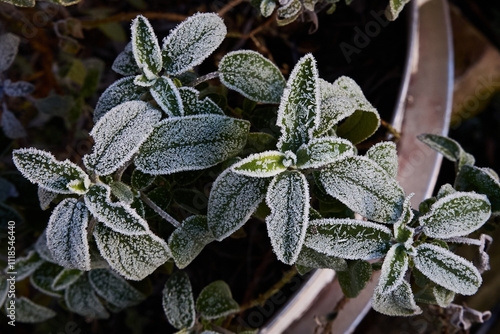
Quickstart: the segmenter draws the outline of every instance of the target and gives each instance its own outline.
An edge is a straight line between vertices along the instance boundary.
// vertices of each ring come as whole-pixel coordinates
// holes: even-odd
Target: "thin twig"
[[[140,192],[140,198],[150,207],[158,214],[164,219],[171,223],[174,227],[179,228],[181,227],[181,224],[175,219],[163,210],[152,201],[147,195],[142,192]]]
[[[219,10],[218,14],[221,18],[223,16],[232,9],[238,5],[244,2],[246,2],[249,0],[234,0],[232,1],[231,1]]]
[[[145,17],[149,19],[162,19],[179,22],[183,21],[188,17],[180,14],[173,13],[151,12],[132,12],[130,13],[121,13],[105,18],[101,19],[89,20],[82,20],[81,22],[83,29],[92,29],[104,24],[116,22],[130,21],[139,15],[143,15]]]
[[[187,86],[191,87],[195,87],[199,84],[206,81],[220,77],[219,76],[219,72],[217,71],[215,71],[199,77],[187,85]]]
[[[391,124],[383,120],[381,120],[381,125],[386,128],[393,137],[395,142],[397,142],[400,140],[401,134],[394,128],[393,128]]]

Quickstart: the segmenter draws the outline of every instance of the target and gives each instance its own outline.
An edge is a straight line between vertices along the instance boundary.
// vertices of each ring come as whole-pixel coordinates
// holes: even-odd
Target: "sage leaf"
[[[386,255],[385,259],[382,266],[381,273],[378,284],[380,287],[379,291],[383,294],[387,294],[394,291],[398,286],[402,284],[405,275],[408,268],[408,256],[404,246],[400,244],[394,244],[389,250]]]
[[[136,213],[137,212],[128,205],[124,203],[111,201],[111,189],[108,185],[102,184],[96,184],[90,188],[89,192],[84,197],[86,206],[92,214],[94,216],[101,222],[113,230],[122,234],[133,235],[145,234],[150,231],[146,221]]]
[[[43,260],[53,263],[55,263],[55,259],[54,261],[51,251],[47,248],[47,243],[46,228],[39,237],[35,243],[34,247],[36,251]]]
[[[64,297],[65,302],[69,310],[82,316],[94,319],[105,319],[109,318],[109,314],[96,295],[93,288],[86,275],[83,275],[73,284],[66,289]]]
[[[47,238],[47,245],[55,261],[60,265],[67,268],[78,269],[83,271],[87,271],[91,269],[90,254],[87,236],[87,230],[89,219],[89,214],[88,210],[83,202],[73,198],[67,198],[60,202],[52,213],[46,230]]]
[[[162,67],[162,56],[159,44],[157,38],[151,25],[147,19],[143,15],[138,15],[132,22],[131,30],[132,36],[132,48],[134,57],[139,68],[143,70],[148,79],[153,79]]]
[[[32,250],[26,256],[17,258],[14,265],[16,274],[16,281],[21,281],[31,275],[44,261],[36,251]]]
[[[19,120],[15,116],[12,112],[4,107],[3,110],[1,120],[1,124],[3,132],[7,138],[14,139],[26,137],[27,134],[23,126]]]
[[[334,137],[313,138],[308,144],[304,144],[297,150],[297,167],[302,169],[323,167],[335,161],[354,154],[355,149],[352,143],[342,138]]]
[[[439,306],[445,308],[449,306],[455,297],[455,292],[446,289],[440,286],[435,286],[432,291],[436,301]]]
[[[393,291],[386,294],[381,293],[381,286],[376,286],[372,300],[372,306],[374,310],[385,315],[394,316],[410,316],[422,313],[420,307],[416,305],[414,297],[409,282],[404,281]]]
[[[255,178],[235,173],[230,167],[220,174],[213,184],[208,203],[207,221],[208,226],[216,240],[221,241],[239,229],[250,217],[254,213],[258,206],[264,199],[270,180],[269,178]]]
[[[14,97],[26,96],[30,94],[34,91],[35,87],[34,85],[28,82],[22,81],[20,81],[13,83],[8,79],[4,81],[4,83],[3,90],[6,95]]]
[[[370,222],[352,219],[319,219],[310,221],[310,227],[305,239],[305,246],[327,255],[353,260],[360,259],[366,260],[379,258],[384,256],[388,249],[392,234],[391,230],[382,225]]]
[[[45,262],[36,269],[30,277],[30,283],[37,289],[45,294],[50,296],[57,297],[63,296],[61,292],[53,289],[52,286],[53,282],[58,275],[63,269],[61,266],[49,262]]]
[[[399,13],[403,10],[404,6],[411,0],[390,0],[388,5],[385,11],[385,16],[386,16],[388,20],[392,21],[396,20],[399,15]]]
[[[262,178],[271,177],[281,173],[287,169],[286,162],[286,155],[278,151],[267,151],[260,153],[251,155],[232,166],[232,170],[236,173],[252,177]]]
[[[338,279],[339,284],[345,296],[349,298],[353,298],[357,297],[364,288],[371,278],[372,274],[372,268],[369,262],[360,260],[354,261],[347,261],[347,267],[345,270],[336,272]]]
[[[138,170],[134,170],[132,174],[131,183],[132,187],[137,190],[143,190],[147,188],[152,185],[155,180],[156,177],[153,175],[145,174]]]
[[[474,165],[475,161],[474,157],[468,153],[464,151],[460,144],[454,140],[450,138],[438,135],[432,134],[423,134],[416,137],[421,141],[434,150],[440,153],[447,159],[456,163],[459,170],[462,166],[466,164],[470,165]]]
[[[312,268],[332,269],[338,271],[342,271],[347,270],[347,265],[346,260],[336,257],[326,255],[322,253],[316,251],[308,247],[303,246],[295,263],[305,267]]]
[[[267,17],[271,16],[274,11],[274,10],[276,7],[276,2],[273,0],[262,0],[260,3],[260,11],[262,16]]]
[[[140,146],[146,140],[160,120],[162,114],[151,107],[148,103],[141,101],[130,101],[120,104],[112,109],[101,118],[93,128],[90,134],[94,139],[95,144],[91,154],[84,156],[83,160],[86,167],[92,170],[98,175],[108,175],[114,172],[131,159],[134,154],[138,151]]]
[[[15,303],[16,317],[16,321],[23,323],[37,323],[45,321],[56,316],[56,312],[44,306],[35,303],[25,297],[14,298]],[[5,310],[9,304],[5,303]]]
[[[88,277],[91,285],[97,294],[109,303],[119,308],[124,308],[136,305],[146,299],[146,295],[139,291],[123,278],[112,271],[107,269],[96,269],[89,272]]]
[[[279,104],[286,82],[278,67],[257,52],[248,50],[241,50],[228,53],[222,59],[219,64],[219,77],[221,82],[227,87],[238,92],[250,100],[258,102]]]
[[[163,42],[163,65],[168,75],[178,75],[200,64],[211,54],[215,51],[225,38],[227,31],[226,27],[223,21],[217,14],[211,13],[199,13],[190,17],[178,25],[167,37]]]
[[[487,197],[482,195],[471,192],[456,192],[441,198],[431,206],[431,210],[426,215],[419,217],[419,222],[425,234],[430,237],[443,239],[463,236],[467,235],[481,227],[489,218],[491,214],[491,207]]]
[[[102,257],[108,262],[111,268],[126,278],[132,280],[142,280],[167,261],[170,257],[170,251],[165,241],[150,232],[146,234],[132,235],[125,235],[115,231],[102,223],[98,223],[94,230],[94,237]]]
[[[164,119],[158,124],[140,149],[135,161],[137,168],[144,173],[153,174],[170,174],[183,171],[206,169],[215,165],[238,153],[245,145],[249,127],[249,122],[219,115],[198,115]]]
[[[396,144],[392,142],[382,142],[374,145],[365,153],[367,157],[375,162],[385,170],[390,176],[394,178],[397,176],[398,168],[398,159],[396,147]]]
[[[45,211],[49,208],[51,203],[58,197],[58,194],[54,192],[48,190],[40,186],[39,185],[37,193],[40,204],[40,208]]]
[[[195,323],[196,313],[194,300],[190,281],[188,275],[182,271],[178,271],[169,277],[165,285],[163,292],[163,306],[167,319],[171,325],[178,329],[189,328],[193,327]]]
[[[206,286],[200,293],[196,301],[196,308],[204,319],[209,320],[220,318],[239,311],[239,305],[232,297],[229,286],[223,281],[215,281]]]
[[[174,83],[170,78],[162,76],[156,80],[154,85],[150,88],[150,92],[154,99],[160,107],[167,115],[171,117],[184,115],[183,104],[180,94],[177,88]]]
[[[441,247],[430,244],[421,244],[416,248],[417,252],[414,261],[416,268],[432,281],[445,288],[454,292],[465,295],[471,295],[475,294],[482,282],[481,275],[471,262]]]
[[[57,275],[52,283],[52,289],[57,291],[61,291],[66,289],[76,282],[84,273],[83,271],[77,269],[65,268]]]
[[[280,151],[284,152],[289,151],[296,152],[301,145],[307,143],[312,139],[314,127],[318,127],[319,117],[320,92],[318,84],[318,74],[316,66],[316,61],[312,54],[308,54],[301,58],[292,71],[288,80],[278,109],[277,124],[281,129],[281,134],[277,146]]]
[[[0,36],[0,45],[3,45],[0,49],[0,72],[7,70],[13,63],[18,52],[18,48],[20,41],[19,37],[11,33],[6,33],[1,35]]]
[[[112,65],[112,70],[119,74],[126,76],[130,76],[135,75],[141,71],[135,60],[132,48],[132,42],[129,42],[124,49],[117,57],[114,61]]]
[[[488,199],[491,204],[491,209],[494,214],[500,213],[500,182],[490,170],[469,165],[464,165],[460,170],[455,181],[455,188],[460,191],[474,191],[478,193],[487,195]]]
[[[298,16],[299,15],[302,8],[302,3],[298,0],[290,0],[280,7],[277,12],[278,16],[281,19],[278,22],[279,25],[284,25],[294,21]]]
[[[413,209],[412,209],[410,201],[411,197],[415,194],[411,193],[405,200],[403,206],[403,211],[399,220],[395,223],[393,227],[394,231],[394,236],[397,242],[403,244],[406,249],[410,250],[413,244],[414,229],[408,226],[412,221],[414,217]]]
[[[319,178],[327,193],[339,200],[354,211],[367,218],[382,223],[393,223],[397,221],[401,215],[403,203],[405,198],[403,190],[396,180],[388,175],[385,170],[373,161],[361,156],[353,156],[335,161],[321,171]]]
[[[57,161],[53,155],[47,152],[33,148],[22,148],[13,151],[13,159],[14,163],[23,176],[33,183],[37,184],[46,189],[53,192],[63,194],[84,194],[87,190],[90,184],[90,180],[87,174],[79,167],[68,160],[62,161]]]
[[[214,237],[208,228],[206,216],[197,215],[199,216],[191,216],[184,220],[181,227],[176,229],[169,237],[168,244],[173,258],[178,268],[181,269],[185,267],[194,260],[206,245],[214,240]]]
[[[215,114],[224,115],[224,111],[214,102],[210,98],[206,97],[200,101],[199,96],[199,91],[191,87],[180,87],[179,91],[183,105],[184,113],[183,115],[189,116],[190,115]]]

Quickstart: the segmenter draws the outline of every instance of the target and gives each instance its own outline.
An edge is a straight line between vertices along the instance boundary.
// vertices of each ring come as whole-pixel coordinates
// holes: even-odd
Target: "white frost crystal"
[[[372,300],[372,306],[374,310],[383,314],[391,316],[410,316],[422,313],[420,307],[416,305],[410,284],[404,280],[394,291],[386,294],[381,293],[381,287],[377,285]]]
[[[176,328],[180,330],[184,328],[190,328],[194,326],[195,322],[196,313],[192,290],[189,278],[186,273],[182,271],[179,271],[170,276],[165,285],[163,292],[163,296],[162,300],[165,313],[170,324],[171,324]]]
[[[382,266],[381,273],[379,280],[380,291],[383,295],[391,292],[395,290],[403,281],[405,275],[408,268],[409,261],[403,245],[398,244],[394,244],[390,249],[387,254]]]
[[[148,79],[153,79],[162,67],[162,55],[157,38],[151,25],[147,19],[144,16],[140,15],[133,20],[131,28],[132,36],[132,48],[134,57],[138,66],[145,74]]]
[[[109,317],[109,314],[96,295],[86,275],[82,275],[76,282],[66,289],[64,299],[69,310],[85,317],[88,317],[94,319],[105,319]]]
[[[353,155],[355,149],[351,142],[342,138],[334,137],[313,138],[308,144],[303,144],[297,152],[297,167],[301,168],[301,169],[322,167],[337,160],[339,160],[347,156]]]
[[[366,154],[367,157],[374,161],[384,169],[390,176],[395,178],[397,176],[398,168],[398,159],[396,147],[396,144],[392,142],[382,142],[376,144],[369,149]]]
[[[138,304],[146,298],[144,294],[135,288],[121,276],[110,270],[106,269],[97,269],[89,272],[88,277],[91,284],[95,292],[105,300],[120,309]]]
[[[237,163],[231,167],[235,173],[252,177],[262,178],[275,176],[286,170],[287,168],[284,164],[285,154],[278,151],[266,151],[258,154],[253,154]]]

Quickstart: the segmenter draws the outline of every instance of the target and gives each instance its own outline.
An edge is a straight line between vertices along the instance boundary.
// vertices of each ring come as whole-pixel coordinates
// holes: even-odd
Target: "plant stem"
[[[142,192],[140,192],[140,198],[150,207],[158,214],[164,219],[171,223],[174,227],[179,228],[181,227],[181,224],[175,219],[167,213],[164,211],[151,200],[147,195]]]
[[[381,120],[381,125],[386,128],[389,132],[389,134],[393,136],[395,142],[398,142],[401,136],[400,132],[393,128],[391,124],[383,120]]]
[[[121,13],[105,18],[101,19],[89,20],[82,20],[81,22],[83,29],[92,29],[105,24],[116,22],[130,21],[139,15],[142,15],[149,19],[163,19],[167,20],[180,22],[186,19],[186,16],[180,14],[172,13],[150,12],[132,12],[130,13]]]
[[[213,72],[212,72],[197,78],[187,85],[187,86],[191,87],[195,87],[199,84],[206,81],[220,77],[219,76],[219,72],[217,71]]]

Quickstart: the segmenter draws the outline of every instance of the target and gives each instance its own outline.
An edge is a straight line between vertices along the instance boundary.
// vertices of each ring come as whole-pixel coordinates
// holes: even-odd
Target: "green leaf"
[[[132,36],[131,40],[132,44],[132,49],[134,57],[139,68],[144,72],[148,79],[152,79],[161,71],[162,65],[162,56],[159,44],[157,38],[151,25],[147,19],[143,15],[138,15],[132,22],[131,30]]]
[[[438,193],[435,198],[436,200],[436,201],[448,195],[450,195],[457,192],[458,191],[454,189],[452,185],[447,183],[447,184],[442,185],[439,190]],[[435,202],[431,204],[433,204],[436,202],[434,201]]]
[[[219,77],[221,82],[227,87],[238,92],[249,99],[257,102],[278,104],[279,103],[286,84],[285,80],[278,67],[255,51],[245,50],[229,52],[222,59],[219,64]]]
[[[105,319],[109,318],[109,314],[96,295],[93,288],[86,275],[83,275],[73,284],[66,290],[64,296],[66,305],[70,311],[78,314],[87,318],[96,319]]]
[[[165,285],[163,292],[163,307],[168,320],[171,325],[178,329],[189,328],[193,327],[195,323],[196,313],[194,300],[191,286],[188,275],[184,271],[179,271],[170,276]]]
[[[22,323],[37,323],[45,321],[56,316],[56,312],[48,308],[35,303],[25,297],[22,297],[13,299],[15,311],[15,321]],[[6,314],[10,314],[8,308],[9,306],[7,302],[5,305]]]
[[[170,251],[165,241],[150,232],[146,234],[132,235],[125,235],[114,231],[102,223],[98,223],[94,230],[94,237],[100,252],[104,259],[109,263],[111,268],[126,278],[132,280],[142,280],[167,261],[170,257]]]
[[[339,271],[336,273],[338,278],[339,283],[341,287],[342,291],[346,297],[350,298],[354,298],[358,296],[360,292],[364,289],[366,285],[371,278],[372,274],[372,269],[370,263],[365,261],[358,260],[356,261],[347,261],[348,268],[344,271]]]
[[[94,139],[95,142],[92,154],[85,155],[83,159],[85,166],[93,171],[98,175],[108,175],[114,172],[130,160],[139,149],[142,143],[146,141],[161,118],[161,113],[151,107],[148,103],[141,101],[129,101],[116,106],[103,116],[93,128],[90,134]]]
[[[148,174],[142,173],[142,172],[138,170],[134,170],[132,174],[131,184],[134,189],[139,190],[143,190],[149,187],[154,181],[156,177],[156,176]]]
[[[366,153],[366,157],[367,157],[375,162],[385,170],[390,176],[394,178],[397,176],[398,168],[398,159],[396,147],[396,144],[392,142],[381,142],[372,146]]]
[[[407,254],[404,246],[400,244],[394,244],[387,253],[384,261],[382,267],[378,285],[379,285],[379,292],[382,294],[387,294],[395,291],[398,286],[402,284],[405,275],[408,268],[409,263]]]
[[[380,118],[377,111],[365,97],[361,89],[354,80],[348,77],[342,76],[332,84],[319,78],[319,85],[321,94],[320,111],[320,120],[314,132],[316,136],[322,135],[339,123],[340,121],[345,120],[344,123],[340,124],[337,130],[338,135],[347,139],[356,144],[371,136],[377,129],[380,123]]]
[[[96,184],[90,188],[89,192],[84,197],[86,206],[92,214],[94,216],[101,222],[113,230],[122,234],[133,235],[147,234],[150,231],[146,221],[136,213],[137,212],[128,205],[124,203],[111,201],[111,190],[109,186],[104,184]]]
[[[308,144],[304,144],[297,150],[297,167],[302,169],[323,167],[324,166],[335,161],[354,154],[355,149],[351,142],[341,138],[335,137],[323,137],[312,139]]]
[[[135,60],[132,48],[132,42],[129,42],[124,49],[117,57],[114,61],[112,65],[112,70],[119,74],[126,76],[134,76],[141,71]]]
[[[53,263],[55,263],[55,261],[53,258],[52,254],[48,248],[47,245],[46,228],[38,238],[34,245],[34,247],[36,251],[43,260]]]
[[[52,285],[55,279],[63,269],[61,266],[49,262],[45,262],[36,269],[30,277],[30,281],[32,285],[40,291],[50,296],[57,297],[63,296],[61,292],[53,289]]]
[[[123,278],[112,271],[107,269],[96,269],[89,272],[89,280],[95,292],[101,297],[109,303],[119,308],[124,308],[136,305],[146,299],[146,295],[145,295],[134,287]]]
[[[500,213],[500,181],[487,169],[468,165],[464,165],[460,170],[455,181],[455,188],[460,191],[474,191],[478,193],[485,194],[490,202],[492,211],[495,214]]]
[[[403,211],[399,220],[393,225],[394,231],[394,236],[397,242],[403,244],[406,249],[410,250],[413,245],[414,228],[408,227],[408,225],[412,222],[414,215],[411,205],[410,200],[414,194],[412,192],[405,200],[403,207]]]
[[[40,208],[45,211],[49,208],[51,203],[58,197],[58,194],[48,190],[40,186],[39,185],[37,193],[40,204]]]
[[[474,165],[475,161],[474,157],[468,153],[464,151],[460,144],[454,140],[450,138],[438,135],[430,134],[423,134],[416,137],[421,141],[434,150],[440,153],[447,159],[456,163],[458,168],[456,170],[460,170],[464,164]]]
[[[86,173],[79,167],[68,160],[62,161],[57,161],[53,155],[47,152],[33,148],[22,148],[13,151],[13,161],[17,168],[22,174],[26,178],[31,182],[37,184],[42,187],[55,193],[68,194],[76,193],[77,194],[84,194],[87,190],[90,184],[90,180]]]
[[[403,204],[405,199],[403,190],[394,178],[390,177],[385,170],[373,161],[361,156],[352,156],[344,159],[335,161],[321,171],[319,178],[325,189],[328,194],[336,198],[357,213],[369,219],[383,223],[393,223],[397,221],[401,215],[403,210]]]
[[[419,218],[420,225],[423,226],[423,231],[428,237],[444,239],[463,236],[467,235],[481,227],[489,218],[491,214],[491,207],[487,197],[482,195],[471,192],[456,192],[441,198],[431,206],[431,210],[425,215]]]
[[[229,286],[223,281],[215,281],[206,286],[200,293],[196,301],[196,308],[204,319],[209,320],[215,319],[229,315],[229,314],[238,312],[240,308],[237,302],[233,298]]]
[[[433,294],[436,300],[437,304],[441,307],[445,308],[449,306],[455,297],[455,292],[446,289],[440,286],[435,286],[433,289]]]
[[[271,16],[274,11],[274,10],[276,7],[276,2],[273,0],[262,0],[260,3],[260,11],[262,16],[267,17]]]
[[[422,313],[422,310],[416,305],[412,291],[409,282],[404,281],[393,291],[386,294],[381,293],[381,288],[377,285],[372,298],[372,306],[374,310],[388,316],[410,316]]]
[[[140,100],[141,96],[147,91],[144,87],[137,86],[134,82],[135,76],[129,76],[116,81],[103,92],[97,102],[94,112],[94,122],[98,122],[105,114],[113,108],[125,102],[136,100]]]
[[[56,277],[52,283],[52,289],[58,291],[64,290],[71,286],[73,284],[82,276],[84,272],[77,269],[74,269],[64,268]]]
[[[167,37],[163,42],[163,65],[168,75],[178,75],[202,63],[222,42],[227,32],[226,26],[223,21],[217,14],[211,13],[199,13],[190,17],[178,25]]]
[[[361,259],[366,260],[380,258],[384,256],[388,249],[392,235],[391,230],[382,225],[366,221],[351,219],[319,219],[310,221],[310,227],[305,239],[305,246],[313,249],[321,253],[346,259]]]
[[[172,256],[178,268],[181,269],[185,267],[194,260],[206,245],[214,240],[214,237],[208,228],[206,216],[191,216],[184,220],[181,227],[176,229],[170,236],[168,242]]]
[[[326,255],[318,252],[308,247],[303,246],[301,250],[297,259],[296,263],[305,267],[312,268],[323,268],[332,269],[336,271],[343,271],[347,270],[347,264],[345,260],[340,258]]]
[[[166,114],[171,117],[184,115],[183,104],[180,93],[172,80],[168,77],[162,76],[156,80],[154,85],[150,88],[150,92],[154,99]]]
[[[298,0],[290,0],[284,5],[279,8],[278,9],[277,13],[280,20],[278,20],[278,25],[285,25],[289,23],[294,21],[300,14],[301,8],[302,10],[302,5],[300,1]]]
[[[385,11],[385,15],[388,20],[392,21],[396,20],[402,10],[403,10],[404,6],[411,0],[390,0],[388,5]]]
[[[284,153],[277,151],[267,151],[260,153],[251,155],[237,163],[231,167],[234,172],[243,175],[259,178],[265,178],[274,176],[279,174],[286,170],[288,166],[296,164],[292,162],[294,154],[290,152],[293,155],[291,159],[287,159]]]
[[[238,153],[244,147],[250,123],[246,121],[218,115],[199,115],[176,118],[169,118],[161,121],[141,147],[138,155],[135,160],[136,167],[143,172],[150,174],[170,174],[182,171],[206,169],[215,165]]]
[[[200,101],[199,96],[199,91],[191,87],[180,87],[179,91],[183,105],[184,113],[187,116],[192,115],[213,114],[224,115],[223,110],[214,102],[210,98],[206,97]]]
[[[321,0],[304,0],[303,2],[303,6],[306,10],[310,11],[314,11],[315,9],[315,5]],[[347,5],[349,1],[349,0],[347,0],[346,3]],[[333,1],[329,0],[331,1],[326,1],[331,3]],[[333,0],[335,1],[337,0]]]
[[[481,275],[472,263],[457,255],[445,249],[435,245],[429,244],[422,244],[417,247],[417,253],[414,259],[415,266],[419,270],[432,281],[441,286],[447,289],[463,295],[474,295],[482,282]]]
[[[55,208],[49,220],[46,232],[47,236],[47,245],[55,261],[60,265],[67,268],[78,269],[84,271],[88,271],[91,267],[87,231],[89,219],[89,213],[84,203],[73,198],[66,198]]]
[[[20,257],[16,259],[14,266],[15,270],[7,270],[10,271],[16,271],[16,281],[20,281],[31,275],[44,261],[39,255],[36,251],[32,250],[24,257]]]
[[[18,52],[18,48],[20,41],[19,37],[11,33],[6,33],[1,35],[0,36],[0,45],[3,45],[0,49],[0,73],[8,69],[13,63]],[[25,4],[30,7],[34,7],[34,0],[30,0],[18,1],[20,0],[11,2],[15,5],[22,6]]]
[[[250,177],[236,173],[229,168],[219,175],[213,184],[209,199],[207,216],[209,229],[211,230],[216,240],[221,241],[242,227],[245,223],[255,211],[257,207],[264,199],[270,180],[269,178],[256,178]]]
[[[110,188],[111,192],[118,200],[118,201],[126,204],[131,205],[135,199],[135,195],[131,188],[129,186],[124,183],[120,181],[115,181],[110,184]]]
[[[266,219],[268,233],[274,251],[278,259],[287,264],[292,264],[296,261],[302,247],[309,221],[309,211],[310,203],[308,183],[304,175],[297,171],[286,171],[274,177],[269,186],[266,198],[266,203],[271,210],[271,214]]]
[[[306,144],[312,139],[314,127],[318,127],[319,117],[319,112],[320,92],[318,82],[318,74],[316,66],[316,61],[311,53],[301,58],[294,68],[289,78],[278,109],[277,124],[281,129],[281,136],[278,142],[278,149],[283,152],[290,151],[296,152],[302,144]]]

